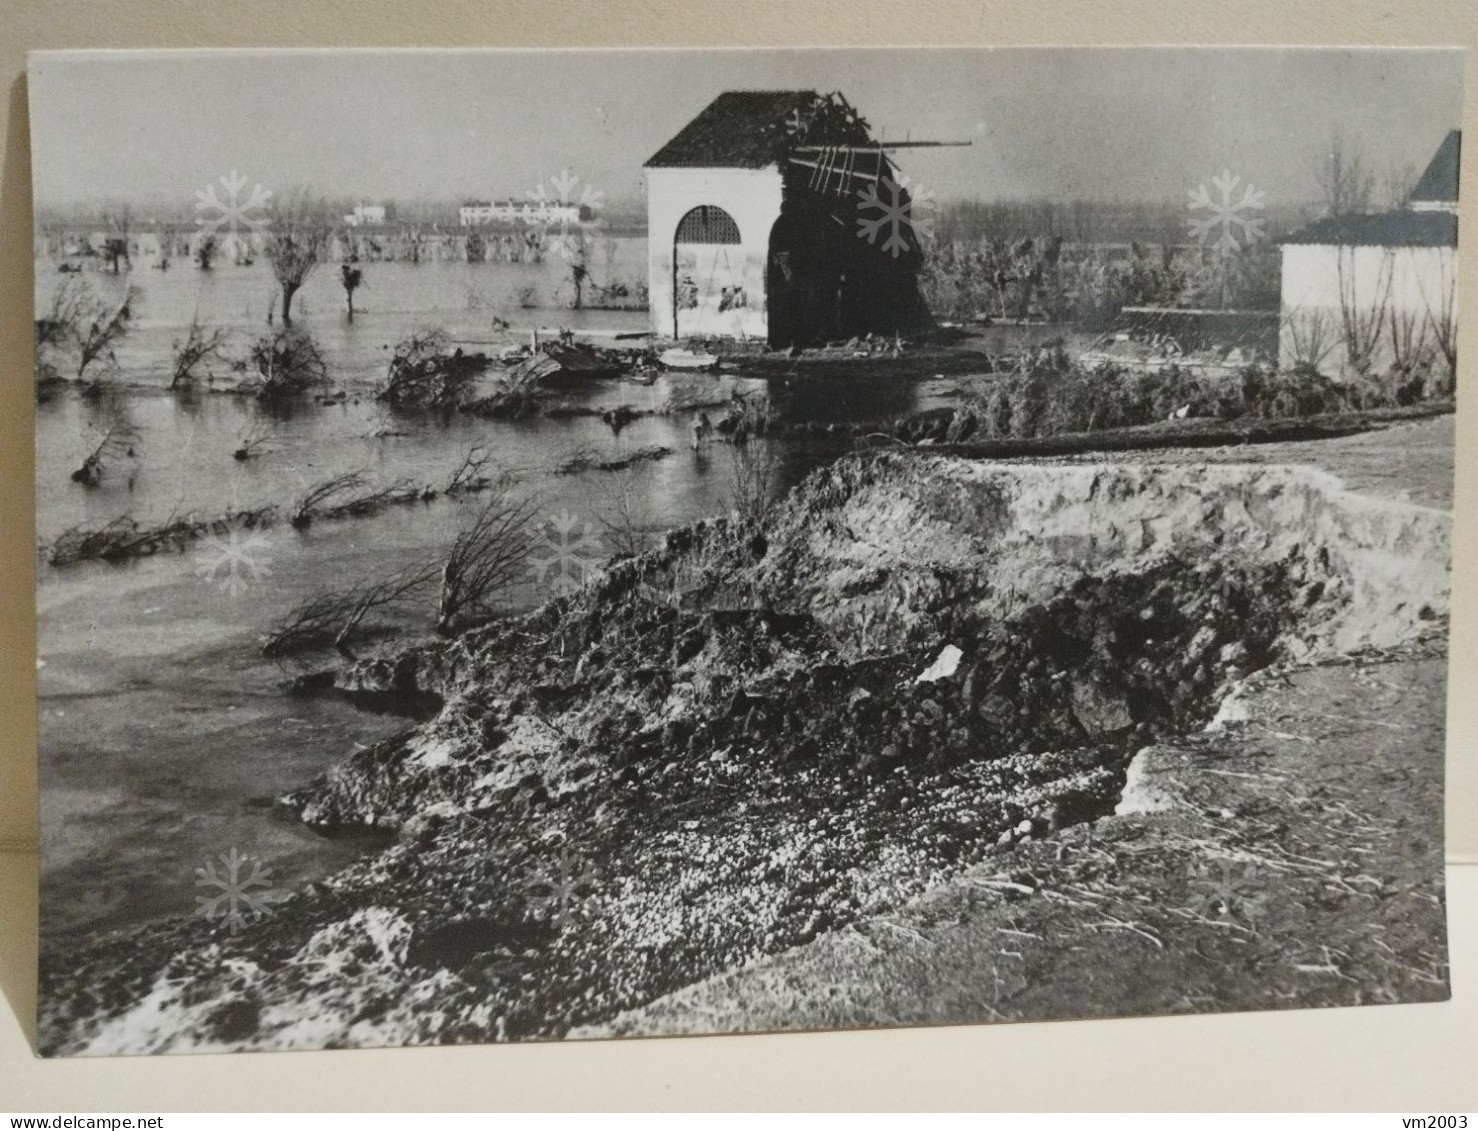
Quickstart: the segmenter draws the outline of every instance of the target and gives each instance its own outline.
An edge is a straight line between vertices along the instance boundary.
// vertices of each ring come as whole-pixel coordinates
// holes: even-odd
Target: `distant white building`
[[[371,205],[357,204],[350,214],[346,214],[342,219],[347,226],[353,227],[384,224],[386,220],[386,207],[382,205]]]
[[[579,204],[554,201],[504,199],[492,201],[467,201],[459,208],[459,219],[463,228],[498,223],[525,223],[530,224],[575,223],[588,218]]]
[[[1457,214],[1460,131],[1452,129],[1441,144],[1403,209],[1384,213],[1331,216],[1307,226],[1282,241],[1280,367],[1311,366],[1328,375],[1347,380],[1363,372],[1382,373],[1392,369],[1455,364],[1457,272]]]

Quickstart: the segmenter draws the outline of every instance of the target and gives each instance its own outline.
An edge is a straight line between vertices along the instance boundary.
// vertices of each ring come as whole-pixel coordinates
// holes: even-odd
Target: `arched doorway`
[[[727,312],[747,305],[748,299],[744,286],[740,230],[732,216],[722,208],[712,205],[697,205],[682,216],[675,230],[672,259],[672,325],[674,338],[714,332]]]

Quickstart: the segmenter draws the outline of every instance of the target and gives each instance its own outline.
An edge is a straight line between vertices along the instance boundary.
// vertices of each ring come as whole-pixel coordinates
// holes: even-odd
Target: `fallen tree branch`
[[[349,659],[355,658],[350,648],[351,638],[362,629],[366,618],[370,613],[397,605],[434,581],[438,573],[436,565],[411,566],[381,580],[361,583],[345,589],[318,594],[294,608],[274,625],[262,638],[261,654],[267,658],[282,659],[331,644]]]

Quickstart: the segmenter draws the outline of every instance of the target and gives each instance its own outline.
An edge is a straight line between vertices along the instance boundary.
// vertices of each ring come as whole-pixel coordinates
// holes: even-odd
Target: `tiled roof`
[[[1415,203],[1431,202],[1450,203],[1458,200],[1461,131],[1455,129],[1449,131],[1411,194],[1410,200]]]
[[[1375,214],[1354,214],[1329,217],[1315,222],[1284,238],[1281,243],[1350,246],[1377,246],[1384,247],[1417,246],[1433,247],[1457,245],[1457,216],[1451,213],[1439,211],[1395,211]]]
[[[818,94],[810,90],[781,91],[729,91],[718,96],[674,137],[645,163],[647,167],[696,167],[761,168],[774,164],[783,157],[789,138],[785,129],[785,120],[792,111],[803,111],[815,102]]]

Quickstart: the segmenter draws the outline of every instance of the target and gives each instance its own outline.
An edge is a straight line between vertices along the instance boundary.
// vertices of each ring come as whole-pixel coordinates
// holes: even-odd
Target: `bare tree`
[[[189,514],[181,516],[173,514],[160,524],[143,528],[126,513],[100,527],[75,526],[63,532],[46,550],[51,565],[64,566],[87,560],[119,561],[150,555],[165,549],[179,549],[208,533],[224,536],[235,530],[258,529],[270,524],[276,513],[272,505],[229,511],[224,515],[213,518],[199,518]]]
[[[1410,373],[1426,365],[1431,359],[1432,345],[1428,339],[1429,329],[1428,320],[1420,313],[1414,310],[1393,307],[1387,319],[1388,337],[1393,364],[1399,370]]]
[[[1339,344],[1336,320],[1331,312],[1322,308],[1288,308],[1283,315],[1283,341],[1287,344],[1294,365],[1318,371]]]
[[[436,490],[428,485],[419,484],[409,479],[402,479],[385,486],[373,487],[321,508],[317,516],[329,520],[350,517],[361,517],[375,513],[388,506],[418,501],[430,501],[436,497]]]
[[[372,613],[401,604],[434,581],[438,572],[436,566],[411,566],[379,581],[364,582],[343,590],[319,594],[297,606],[270,628],[263,638],[261,652],[268,658],[281,659],[331,643],[350,660],[356,659],[350,647],[352,637],[363,628],[367,617]]]
[[[217,252],[217,243],[213,234],[205,233],[198,238],[195,250],[195,259],[200,269],[204,271],[212,270],[215,256]]]
[[[288,398],[329,383],[327,367],[312,335],[307,330],[285,328],[255,342],[248,353],[263,380],[258,396],[265,400]]]
[[[1336,249],[1336,272],[1339,294],[1340,330],[1347,368],[1359,373],[1367,373],[1375,361],[1391,310],[1390,302],[1394,279],[1395,251],[1390,248],[1381,249],[1380,258],[1372,278],[1363,278],[1359,268],[1363,253],[1371,253],[1374,249],[1341,246]]]
[[[244,462],[248,460],[259,450],[271,442],[272,438],[266,426],[260,421],[254,421],[239,437],[238,445],[232,452],[233,458],[238,461]]]
[[[1410,162],[1400,162],[1392,161],[1387,167],[1381,178],[1379,188],[1379,205],[1387,209],[1394,210],[1405,208],[1419,178],[1417,167]]]
[[[776,503],[778,487],[777,461],[768,445],[760,443],[735,443],[730,446],[731,466],[729,500],[730,508],[739,520],[744,523],[759,522],[767,517]]]
[[[89,368],[99,361],[106,362],[109,367],[116,365],[113,344],[126,333],[128,322],[132,315],[132,307],[139,297],[138,287],[126,285],[124,296],[110,312],[95,301],[90,301],[71,328],[79,351],[77,371],[77,380],[84,381]]]
[[[1315,178],[1322,195],[1325,208],[1329,215],[1343,215],[1368,211],[1374,192],[1374,177],[1367,165],[1362,146],[1342,128],[1338,127],[1331,131],[1326,152],[1316,170]]]
[[[207,332],[201,325],[197,314],[188,328],[186,339],[173,343],[173,374],[170,387],[174,389],[190,384],[194,380],[196,367],[212,358],[219,359],[226,340],[226,332],[220,328]]]
[[[293,298],[325,255],[329,229],[322,206],[300,190],[285,196],[283,207],[274,210],[271,229],[266,242],[265,251],[281,294],[281,314],[284,327],[292,326],[291,307]]]
[[[342,474],[324,481],[309,489],[295,502],[289,520],[294,527],[305,528],[331,503],[350,493],[359,491],[366,482],[362,472],[355,471]]]
[[[606,504],[596,518],[605,533],[605,540],[617,557],[634,557],[642,553],[647,547],[653,525],[652,516],[643,496],[633,488],[632,474],[629,470],[616,473],[606,482],[603,490]]]
[[[168,270],[170,266],[175,239],[175,231],[171,228],[167,226],[159,228],[160,255],[154,266],[157,270]]]
[[[131,208],[126,204],[122,204],[104,216],[109,229],[104,241],[103,255],[113,274],[119,274],[120,262],[127,264],[129,271],[133,268],[129,251],[131,222]]]
[[[1434,345],[1444,363],[1447,390],[1454,390],[1456,381],[1457,317],[1457,261],[1455,248],[1441,248],[1439,252],[1439,270],[1435,285],[1424,280],[1420,273],[1416,277],[1425,310],[1425,323]]]
[[[391,505],[432,500],[436,495],[435,489],[408,479],[398,480],[386,486],[367,486],[362,472],[350,472],[329,479],[308,490],[296,501],[288,520],[296,528],[305,528],[318,519],[330,520],[369,515]]]
[[[363,273],[361,268],[346,263],[341,265],[341,283],[346,295],[348,321],[352,322],[355,314],[354,305],[354,292],[363,284]]]
[[[510,485],[507,473],[496,475],[488,473],[494,457],[483,445],[472,445],[464,455],[462,461],[450,476],[443,492],[450,497],[479,492],[488,489],[501,479],[505,489]]]
[[[85,281],[72,276],[55,291],[46,313],[35,320],[35,337],[38,345],[58,345],[74,337],[80,324],[87,318],[95,318],[96,300]]]
[[[77,469],[70,474],[73,481],[88,487],[97,486],[101,481],[108,463],[121,459],[135,457],[141,430],[119,412],[115,410],[99,440]]]
[[[515,500],[506,491],[489,499],[471,523],[457,537],[442,568],[436,630],[449,635],[463,626],[491,615],[494,602],[506,594],[525,575],[527,563],[534,547],[530,527],[537,511],[532,499]]]

